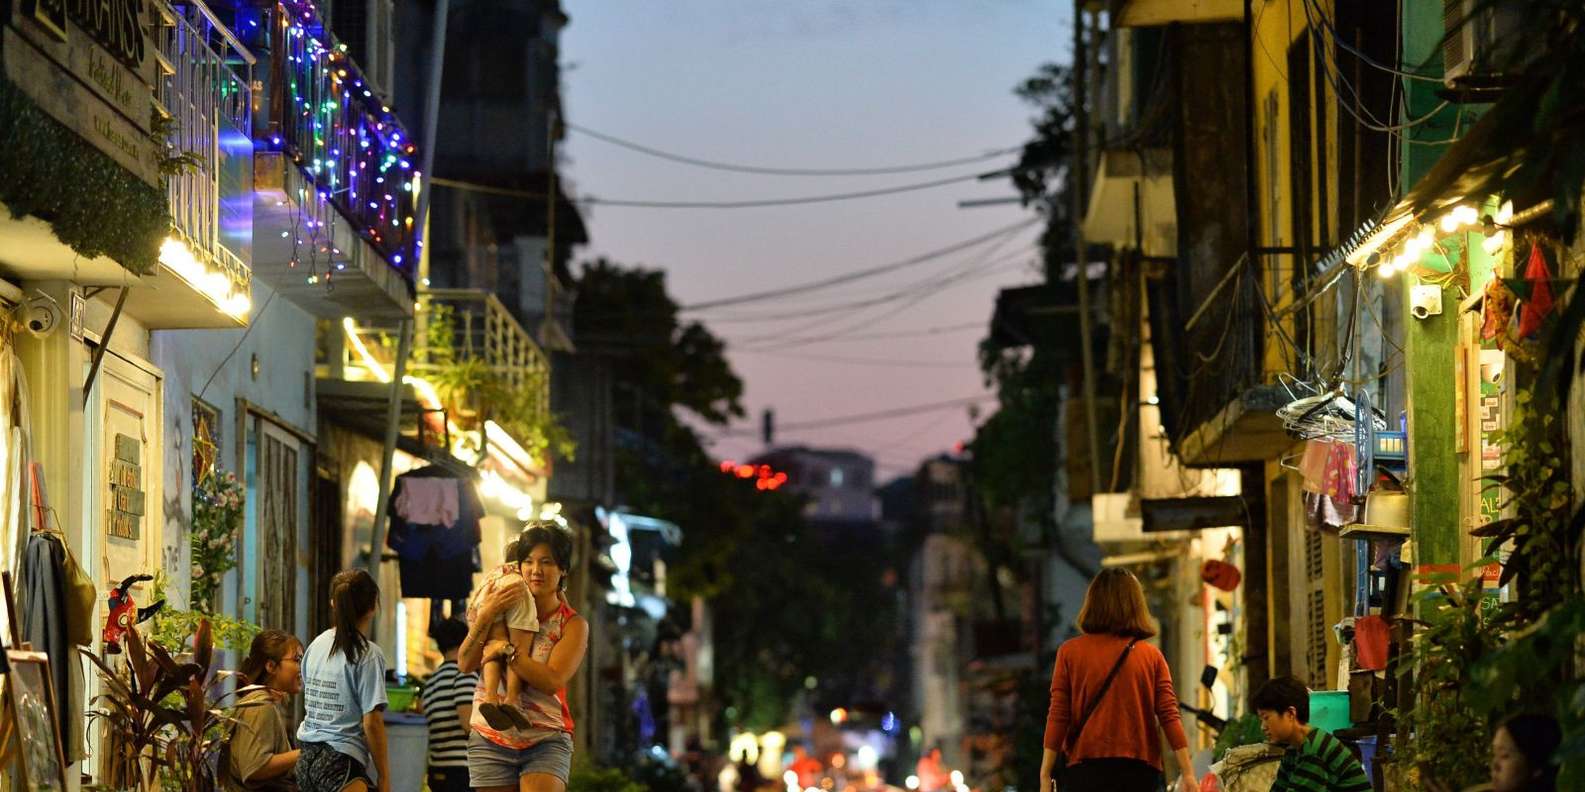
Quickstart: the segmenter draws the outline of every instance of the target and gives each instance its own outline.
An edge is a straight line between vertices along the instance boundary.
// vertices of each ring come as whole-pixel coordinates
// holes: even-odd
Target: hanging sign
[[[150,186],[162,188],[160,148],[151,136],[158,65],[151,31],[154,24],[153,4],[143,0],[0,0],[12,9],[0,8],[0,18],[10,22],[0,25],[0,49],[4,75],[46,114],[70,129]]]
[[[110,506],[107,517],[107,530],[110,536],[134,540],[140,539],[143,516],[146,512],[145,493],[142,483],[141,455],[142,445],[140,440],[118,433],[115,437],[115,454],[110,464],[109,476]]]

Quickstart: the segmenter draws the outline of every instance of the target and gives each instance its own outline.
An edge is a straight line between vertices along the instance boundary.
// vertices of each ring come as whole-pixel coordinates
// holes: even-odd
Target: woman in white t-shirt
[[[386,664],[382,650],[367,637],[379,605],[379,587],[365,570],[345,570],[332,579],[331,592],[334,627],[312,640],[303,657],[305,716],[297,734],[302,750],[295,770],[301,792],[390,792],[384,713],[387,701],[384,679]]]

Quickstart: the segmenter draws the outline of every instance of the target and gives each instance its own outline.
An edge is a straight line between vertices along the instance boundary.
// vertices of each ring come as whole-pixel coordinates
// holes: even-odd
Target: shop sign
[[[164,186],[159,170],[160,147],[150,136],[155,106],[155,87],[159,67],[151,34],[152,6],[147,0],[0,0],[15,3],[0,44],[5,75],[46,112],[153,187]]]
[[[140,539],[142,519],[145,513],[145,493],[142,483],[141,452],[141,440],[118,433],[115,437],[115,452],[111,461],[109,474],[110,494],[110,507],[107,520],[108,532],[111,536],[134,540]]]

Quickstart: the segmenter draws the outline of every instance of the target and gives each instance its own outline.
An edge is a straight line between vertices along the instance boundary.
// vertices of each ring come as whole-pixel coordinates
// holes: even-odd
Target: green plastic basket
[[[391,712],[405,712],[410,710],[417,695],[416,689],[405,686],[388,686],[386,690],[388,702],[387,710]]]
[[[1333,732],[1351,727],[1348,691],[1311,691],[1310,696],[1310,712],[1309,725]]]

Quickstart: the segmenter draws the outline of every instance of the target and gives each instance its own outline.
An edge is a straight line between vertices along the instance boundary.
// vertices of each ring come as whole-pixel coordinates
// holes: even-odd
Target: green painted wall
[[[1409,314],[1411,288],[1404,288],[1405,344],[1412,517],[1416,564],[1457,564],[1460,529],[1459,496],[1459,467],[1455,441],[1455,357],[1459,295],[1456,290],[1443,293],[1443,313],[1420,321]],[[1438,45],[1444,33],[1441,0],[1409,0],[1403,4],[1403,62],[1419,69],[1421,64],[1439,64]],[[1448,147],[1415,142],[1446,140],[1452,135],[1458,110],[1449,107],[1430,122],[1403,131],[1400,191],[1405,191],[1428,172]],[[1439,84],[1410,79],[1404,83],[1407,91],[1407,119],[1421,118],[1442,102],[1435,92]],[[1418,280],[1407,275],[1409,286]]]

